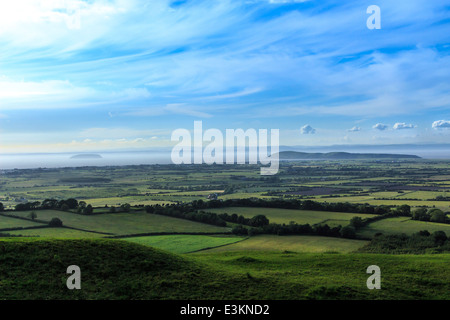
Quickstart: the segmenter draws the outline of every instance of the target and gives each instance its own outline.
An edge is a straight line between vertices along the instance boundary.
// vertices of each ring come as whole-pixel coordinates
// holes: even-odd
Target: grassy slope
[[[450,255],[437,255],[403,256],[364,254],[338,254],[259,252],[208,253],[180,256],[121,240],[22,240],[0,240],[0,299],[286,299],[329,298],[344,299],[450,299],[450,276],[447,271]],[[376,263],[382,269],[382,290],[368,290],[366,286],[367,275],[365,271],[368,266]],[[66,268],[70,265],[78,265],[81,269],[82,289],[70,291],[66,287]]]

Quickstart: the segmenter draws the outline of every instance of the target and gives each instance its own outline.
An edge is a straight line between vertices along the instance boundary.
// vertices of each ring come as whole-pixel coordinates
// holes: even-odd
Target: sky
[[[331,1],[305,0],[218,0],[212,1],[124,0],[16,0],[0,2],[0,153],[56,152],[150,148],[172,146],[171,133],[178,128],[193,130],[194,121],[202,121],[204,129],[280,129],[280,145],[303,146],[407,144],[450,143],[450,6],[446,1],[412,0]],[[380,9],[381,29],[369,29],[367,7],[377,5]]]

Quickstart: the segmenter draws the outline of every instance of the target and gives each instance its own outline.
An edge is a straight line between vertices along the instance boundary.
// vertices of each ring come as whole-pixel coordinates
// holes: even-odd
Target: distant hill
[[[291,151],[283,151],[279,153],[279,159],[282,160],[366,160],[389,159],[420,159],[420,157],[415,155],[397,154],[390,154],[368,153],[356,153],[340,152],[318,153],[311,153]]]
[[[98,154],[77,154],[72,156],[71,159],[98,159],[102,158],[102,156]]]

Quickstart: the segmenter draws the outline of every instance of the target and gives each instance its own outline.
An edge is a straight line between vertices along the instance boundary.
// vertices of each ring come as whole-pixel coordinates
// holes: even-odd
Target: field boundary
[[[155,236],[166,235],[232,235],[231,231],[227,233],[225,232],[218,232],[214,233],[208,232],[209,233],[199,232],[156,232],[152,233],[142,233],[138,234],[120,235],[115,235],[104,238],[113,239],[117,239],[135,237]]]
[[[213,249],[223,247],[231,245],[242,242],[243,241],[247,240],[251,237],[246,237],[246,238],[239,240],[235,242],[221,245],[205,248],[200,249],[188,252],[184,253],[186,254],[189,254],[198,252]]]

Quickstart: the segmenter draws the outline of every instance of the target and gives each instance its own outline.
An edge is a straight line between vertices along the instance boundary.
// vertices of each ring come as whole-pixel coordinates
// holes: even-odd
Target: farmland
[[[351,218],[362,215],[360,214],[337,212],[316,211],[310,210],[275,209],[271,208],[255,208],[233,207],[229,208],[212,209],[209,211],[217,213],[239,214],[249,218],[259,214],[265,215],[270,221],[277,223],[288,223],[292,221],[301,224],[310,223],[308,224],[330,223],[328,222],[348,224]],[[372,217],[375,215],[367,214],[366,217]]]
[[[419,208],[439,209],[448,215],[450,203],[450,163],[442,161],[409,160],[396,162],[376,161],[307,161],[282,163],[278,176],[259,176],[259,166],[160,165],[12,170],[1,171],[0,198],[4,210],[0,215],[0,246],[10,253],[1,257],[14,265],[23,259],[15,249],[33,246],[39,250],[28,256],[32,265],[54,248],[68,251],[50,255],[80,263],[93,280],[85,285],[86,291],[71,296],[47,276],[61,278],[59,258],[48,262],[49,275],[41,275],[38,286],[30,290],[25,280],[15,287],[29,290],[25,298],[33,299],[51,286],[53,291],[46,297],[136,299],[144,298],[165,299],[187,298],[194,299],[221,297],[244,299],[404,299],[448,299],[448,279],[442,276],[449,262],[448,244],[435,244],[441,231],[450,236],[450,223],[413,220],[412,213]],[[415,236],[425,230],[430,234],[420,255],[396,255],[384,253],[382,245],[368,247],[379,234]],[[149,265],[130,258],[137,269],[126,276],[115,267],[127,268],[123,250],[130,250],[143,257],[157,257],[158,265],[168,264],[166,273],[155,273]],[[386,273],[382,292],[374,293],[366,289],[364,267],[377,263]],[[112,253],[97,251],[104,260],[106,271],[101,274],[91,268],[92,250],[99,247]],[[2,288],[14,278],[25,277],[20,268],[15,271],[3,269]],[[2,293],[1,298],[20,297],[20,292],[9,289]],[[137,272],[141,267],[146,279],[155,283],[137,283]],[[95,289],[96,284],[107,281],[112,290]],[[83,252],[83,257],[75,258],[75,251],[65,246],[74,246]],[[121,278],[118,285],[112,284],[112,276]],[[51,224],[57,217],[63,226]],[[354,234],[343,232],[345,227],[354,230]],[[70,199],[76,201],[75,206],[68,206]],[[426,272],[426,280],[417,275]],[[404,286],[406,274],[410,283]],[[358,218],[361,226],[353,225]]]

